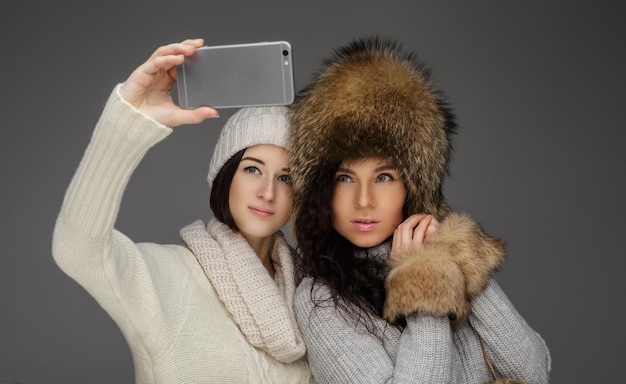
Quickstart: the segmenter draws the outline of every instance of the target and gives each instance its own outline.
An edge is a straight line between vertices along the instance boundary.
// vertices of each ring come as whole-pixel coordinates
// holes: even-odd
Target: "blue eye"
[[[352,182],[352,178],[350,176],[346,175],[339,175],[336,180],[337,182],[342,183],[347,183]]]
[[[257,167],[253,166],[249,166],[244,168],[244,172],[252,174],[259,174],[261,173],[259,169]]]
[[[387,182],[395,180],[391,175],[387,174],[382,174],[377,177],[377,182]]]

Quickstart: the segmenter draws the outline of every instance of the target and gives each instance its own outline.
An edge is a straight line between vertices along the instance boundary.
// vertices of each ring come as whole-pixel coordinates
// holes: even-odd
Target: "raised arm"
[[[55,226],[53,241],[53,256],[61,268],[81,284],[105,306],[117,299],[111,287],[111,280],[118,270],[139,275],[140,265],[139,251],[131,241],[113,229],[124,190],[132,173],[148,150],[171,133],[170,125],[198,122],[207,117],[214,116],[218,113],[210,108],[200,108],[196,110],[184,110],[173,103],[170,92],[175,80],[175,66],[202,44],[202,40],[189,40],[179,44],[173,44],[158,48],[148,60],[136,69],[122,86],[117,86],[111,95],[97,124],[87,149],[65,195],[62,207]],[[129,284],[133,279],[125,279]]]

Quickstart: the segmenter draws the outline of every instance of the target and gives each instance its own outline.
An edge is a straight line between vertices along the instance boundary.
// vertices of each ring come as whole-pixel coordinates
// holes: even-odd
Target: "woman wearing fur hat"
[[[175,126],[199,122],[218,115],[212,108],[181,109],[173,102],[170,92],[175,81],[175,67],[204,43],[199,39],[161,47],[121,85],[115,88],[96,127],[82,161],[67,191],[54,231],[53,255],[60,267],[92,294],[117,323],[129,344],[134,362],[136,383],[309,383],[313,381],[305,358],[305,347],[296,324],[292,303],[295,289],[293,254],[279,229],[288,221],[291,201],[291,191],[286,144],[289,125],[286,107],[243,108],[232,116],[223,128],[211,160],[208,181],[212,187],[210,200],[215,218],[206,225],[199,220],[180,230],[184,245],[162,245],[150,243],[135,243],[113,228],[123,192],[132,173],[147,151],[170,134]]]
[[[328,59],[312,83],[302,91],[292,107],[292,130],[290,146],[293,192],[292,227],[298,242],[299,267],[303,278],[296,291],[296,314],[304,338],[313,375],[319,383],[481,383],[489,381],[547,383],[552,359],[544,342],[515,309],[491,276],[504,260],[504,242],[486,234],[478,224],[465,215],[452,212],[442,196],[442,184],[447,173],[454,124],[451,112],[432,84],[427,70],[393,41],[368,39],[353,41]]]

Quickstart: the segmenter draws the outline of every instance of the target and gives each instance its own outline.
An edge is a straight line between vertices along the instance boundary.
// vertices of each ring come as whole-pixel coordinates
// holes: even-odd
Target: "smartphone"
[[[285,41],[276,41],[231,45],[209,46],[197,48],[192,56],[187,57],[183,63],[177,66],[177,88],[179,105],[184,108],[192,109],[201,106],[208,106],[216,108],[235,108],[251,106],[284,105],[292,104],[294,97],[294,87],[292,53],[291,45]]]

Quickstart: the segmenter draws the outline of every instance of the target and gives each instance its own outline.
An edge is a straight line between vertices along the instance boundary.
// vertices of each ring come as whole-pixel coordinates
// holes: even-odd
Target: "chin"
[[[240,232],[245,235],[257,238],[262,238],[272,236],[276,231],[273,226],[253,225],[247,225],[239,227]]]
[[[380,244],[385,240],[383,239],[368,239],[359,238],[355,239],[348,239],[352,244],[360,248],[371,248],[376,246]]]

